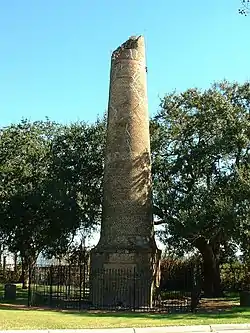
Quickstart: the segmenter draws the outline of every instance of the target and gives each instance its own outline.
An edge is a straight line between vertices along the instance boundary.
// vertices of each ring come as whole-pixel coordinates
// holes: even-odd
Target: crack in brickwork
[[[110,81],[110,91],[108,117],[108,128],[104,182],[103,219],[101,244],[105,243],[109,246],[125,247],[130,246],[132,241],[134,247],[137,247],[138,237],[141,237],[140,247],[144,239],[144,246],[151,248],[154,241],[153,236],[152,210],[151,203],[151,173],[149,127],[146,87],[145,53],[144,48],[144,39],[140,36],[130,38],[113,52],[112,57]]]

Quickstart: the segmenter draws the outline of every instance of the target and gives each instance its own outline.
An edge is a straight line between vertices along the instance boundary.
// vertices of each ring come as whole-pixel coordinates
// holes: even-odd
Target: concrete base
[[[93,305],[99,308],[118,306],[127,308],[152,307],[152,299],[156,278],[159,273],[159,261],[161,252],[157,249],[149,251],[149,249],[141,251],[121,250],[109,250],[101,251],[97,249],[93,249],[91,253],[90,286],[90,299]]]

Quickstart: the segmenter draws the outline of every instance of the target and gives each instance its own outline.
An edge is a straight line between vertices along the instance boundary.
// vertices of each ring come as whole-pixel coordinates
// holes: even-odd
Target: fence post
[[[32,270],[30,265],[29,267],[29,278],[28,282],[29,280],[28,285],[28,304],[27,304],[29,308],[31,305],[31,286],[32,280],[31,282],[32,278]]]
[[[61,284],[61,277],[62,271],[61,273],[62,268],[61,265],[59,266],[57,266],[56,276],[57,286],[56,296],[57,300],[57,305],[61,306],[61,290],[60,286]]]
[[[4,256],[3,259],[3,277],[5,281],[6,273],[6,256]]]
[[[68,276],[68,288],[67,299],[69,300],[70,299],[71,285],[71,265],[69,265]]]
[[[81,302],[82,288],[82,264],[80,264],[80,270],[79,285],[80,283],[79,288],[80,286],[79,291],[79,295],[80,293],[79,298],[79,311],[81,308]]]
[[[84,260],[83,271],[83,297],[84,301],[86,297],[86,267],[87,269],[86,264]]]
[[[135,266],[133,272],[132,270],[133,274],[132,272],[133,276],[133,310],[135,313],[136,307],[136,268]]]
[[[49,300],[50,304],[50,308],[52,305],[52,300],[53,290],[52,286],[53,276],[52,278],[53,272],[53,266],[50,266],[50,302]]]

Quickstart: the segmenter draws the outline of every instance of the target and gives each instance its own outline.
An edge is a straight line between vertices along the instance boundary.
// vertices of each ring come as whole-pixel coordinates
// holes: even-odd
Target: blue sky
[[[240,16],[237,11],[240,5],[240,0],[213,0],[207,1],[191,0],[187,1],[149,0],[129,0],[123,1],[109,0],[0,0],[0,127],[18,121],[23,117],[33,120],[48,118],[64,123],[79,120],[93,121],[107,109],[110,62],[110,53],[131,35],[140,34],[145,35],[147,50],[149,110],[151,115],[155,113],[159,106],[159,97],[175,89],[179,91],[195,86],[205,88],[215,81],[224,79],[242,81],[248,80],[250,75],[250,46],[249,41],[250,17]]]

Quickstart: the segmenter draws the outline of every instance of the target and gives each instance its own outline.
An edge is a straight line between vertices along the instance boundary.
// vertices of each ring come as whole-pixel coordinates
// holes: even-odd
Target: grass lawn
[[[8,308],[2,305],[0,308],[0,330],[15,329],[58,329],[97,328],[102,328],[135,327],[163,326],[176,325],[202,325],[209,324],[250,323],[250,310],[237,307],[225,312],[212,314],[213,313],[183,314],[174,314],[124,313],[110,313],[61,311],[44,310],[22,309],[15,309],[11,307]]]
[[[161,326],[180,325],[195,325],[241,323],[250,323],[250,308],[246,309],[235,306],[225,309],[213,311],[208,311],[195,314],[188,313],[186,314],[161,314],[139,313],[107,312],[106,313],[95,311],[90,312],[62,310],[54,310],[27,308],[27,291],[23,291],[19,285],[17,287],[17,299],[14,303],[0,300],[0,330],[21,329],[25,330],[32,329],[59,329],[98,328],[139,327]],[[0,298],[2,296],[0,287]]]

